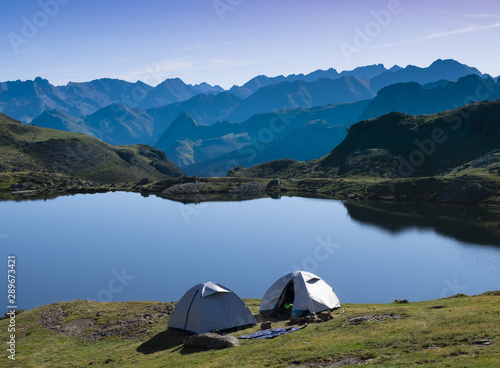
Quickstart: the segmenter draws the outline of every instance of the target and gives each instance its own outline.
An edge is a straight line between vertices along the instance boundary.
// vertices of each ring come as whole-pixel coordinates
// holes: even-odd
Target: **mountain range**
[[[318,158],[328,153],[346,137],[348,127],[357,122],[369,118],[380,116],[392,111],[398,111],[409,114],[430,114],[455,108],[475,99],[493,100],[500,99],[500,84],[491,79],[484,79],[473,74],[455,81],[423,86],[414,82],[392,85],[383,89],[375,99],[343,104],[332,104],[321,107],[283,110],[265,114],[258,114],[240,123],[221,122],[210,126],[202,126],[186,113],[180,116],[167,130],[159,140],[156,147],[166,152],[170,159],[190,175],[211,176],[221,176],[229,169],[237,165],[247,167],[273,160],[287,158],[303,161]]]
[[[168,79],[154,88],[141,82],[133,83],[118,80],[104,79],[83,83],[70,83],[66,86],[56,87],[39,77],[32,82],[8,82],[0,84],[0,110],[9,111],[15,117],[29,121],[36,111],[43,111],[32,121],[33,125],[87,134],[114,145],[131,144],[148,144],[164,151],[173,162],[189,175],[222,176],[234,166],[251,166],[277,159],[312,160],[327,154],[346,137],[348,127],[360,121],[380,116],[393,111],[411,114],[430,114],[452,109],[476,100],[492,100],[500,98],[500,84],[487,75],[482,75],[478,70],[452,60],[437,60],[426,68],[395,66],[388,70],[382,64],[363,67],[338,73],[335,69],[319,70],[312,73],[274,77],[258,76],[241,86],[234,86],[227,91],[204,83],[195,86],[187,85],[179,79]]]
[[[141,82],[132,83],[121,80],[104,78],[88,82],[78,83],[71,82],[64,86],[53,86],[48,80],[38,77],[34,80],[20,81],[21,80],[0,83],[0,112],[27,123],[47,110],[58,110],[78,118],[91,114],[102,108],[114,103],[118,103],[132,107],[148,108],[154,106],[160,106],[188,99],[199,94],[221,93],[223,89],[218,86],[213,87],[205,83],[194,85],[185,84],[180,78],[168,79],[154,87]]]
[[[272,88],[272,92],[281,91],[286,95],[294,96],[288,101],[280,97],[275,101],[267,102],[269,90],[265,90],[234,112],[240,100],[235,100],[232,108],[220,116],[220,120],[242,121],[259,112],[269,112],[273,109],[316,106],[337,102],[351,102],[362,95],[371,98],[382,88],[390,84],[413,81],[422,84],[433,82],[441,79],[454,80],[469,74],[482,75],[478,70],[453,60],[437,60],[428,67],[422,68],[410,65],[405,68],[397,66],[387,69],[381,64],[362,67],[349,71],[338,72],[334,69],[318,70],[306,75],[302,74],[276,77],[258,76],[241,86],[234,86],[227,91],[243,101],[263,88],[283,84]],[[113,103],[117,103],[132,108],[147,109],[185,101],[199,94],[217,94],[225,91],[219,86],[212,86],[206,83],[195,85],[186,84],[179,78],[167,79],[154,87],[139,81],[132,83],[121,80],[105,78],[83,83],[70,82],[65,86],[54,86],[46,80],[39,77],[32,81],[13,81],[0,83],[0,111],[27,124],[47,110],[58,110],[78,118],[89,115]],[[347,90],[345,95],[331,92],[332,86]],[[333,94],[334,99],[325,103],[321,93]],[[266,111],[256,106],[256,110],[251,109],[252,101],[256,104],[266,103]],[[326,82],[314,83],[323,79],[331,80],[344,79],[336,84]],[[308,90],[303,94],[299,89],[303,87]],[[217,121],[208,119],[207,124]]]

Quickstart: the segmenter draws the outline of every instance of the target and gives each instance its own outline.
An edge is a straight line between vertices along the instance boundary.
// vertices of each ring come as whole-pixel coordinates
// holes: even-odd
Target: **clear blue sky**
[[[141,80],[154,86],[167,78],[179,77],[188,83],[208,82],[228,88],[234,84],[242,84],[257,74],[272,75],[302,73],[333,67],[340,71],[363,65],[383,63],[387,67],[412,65],[427,66],[436,59],[452,58],[495,76],[500,75],[500,47],[500,0],[230,0],[25,0],[0,2],[0,81],[32,79],[39,75],[57,85],[65,84],[69,81],[85,81],[105,77],[118,78],[132,81]]]

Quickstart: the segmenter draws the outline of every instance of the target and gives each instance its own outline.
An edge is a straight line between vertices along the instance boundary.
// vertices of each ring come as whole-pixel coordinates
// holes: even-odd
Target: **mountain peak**
[[[177,125],[190,126],[197,127],[200,125],[186,112],[188,111],[182,111],[178,116],[171,125]]]

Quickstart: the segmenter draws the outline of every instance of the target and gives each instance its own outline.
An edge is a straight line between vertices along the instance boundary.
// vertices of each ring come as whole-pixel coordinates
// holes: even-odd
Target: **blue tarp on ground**
[[[280,335],[298,330],[303,328],[307,326],[305,325],[301,327],[284,327],[280,328],[270,329],[239,337],[241,339],[264,339],[273,338]]]

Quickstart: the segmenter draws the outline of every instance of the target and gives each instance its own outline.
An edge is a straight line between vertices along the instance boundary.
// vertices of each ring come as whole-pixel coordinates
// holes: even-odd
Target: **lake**
[[[69,196],[48,200],[0,202],[0,247],[3,261],[0,273],[7,275],[7,255],[15,255],[17,260],[17,299],[19,308],[28,309],[55,302],[82,299],[105,301],[145,300],[176,301],[190,288],[199,282],[212,281],[226,285],[244,298],[261,298],[268,287],[283,274],[298,269],[313,272],[327,281],[336,291],[342,303],[385,303],[400,299],[415,301],[435,299],[461,293],[472,295],[500,288],[500,217],[478,207],[373,202],[351,202],[293,197],[271,198],[243,201],[184,204],[151,196],[146,198],[137,193],[107,193]]]

